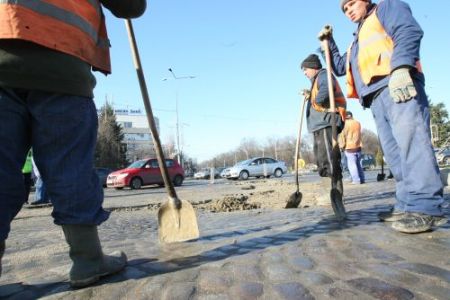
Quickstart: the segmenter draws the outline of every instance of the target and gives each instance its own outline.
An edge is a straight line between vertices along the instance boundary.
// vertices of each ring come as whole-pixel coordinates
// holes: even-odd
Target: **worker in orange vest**
[[[348,19],[358,25],[352,42],[346,54],[341,56],[338,48],[332,36],[332,26],[326,26],[319,32],[319,40],[329,39],[333,70],[337,76],[347,75],[347,98],[358,98],[363,107],[370,107],[375,120],[383,152],[396,180],[396,203],[393,210],[380,213],[379,218],[383,221],[392,222],[392,228],[400,232],[409,233],[425,232],[446,223],[441,206],[443,202],[443,188],[430,137],[430,114],[428,100],[424,87],[424,76],[420,62],[420,45],[423,35],[422,29],[412,15],[409,5],[401,0],[382,0],[376,4],[369,0],[340,0],[340,7]]]
[[[127,258],[123,252],[110,256],[103,254],[96,227],[108,219],[109,213],[102,208],[103,191],[93,167],[93,161],[97,132],[97,115],[93,97],[93,90],[96,82],[92,70],[107,74],[111,72],[109,51],[110,45],[107,34],[102,6],[107,7],[116,17],[133,18],[142,15],[146,8],[146,0],[123,0],[51,1],[35,0],[31,1],[1,1],[0,6],[0,126],[0,181],[2,185],[0,196],[0,275],[1,271],[1,259],[5,250],[5,242],[10,231],[10,224],[23,205],[25,193],[21,170],[28,151],[32,146],[34,159],[40,171],[53,204],[52,214],[55,224],[61,225],[70,250],[69,254],[73,263],[70,273],[70,282],[73,287],[83,287],[98,281],[100,277],[118,272],[126,266]]]

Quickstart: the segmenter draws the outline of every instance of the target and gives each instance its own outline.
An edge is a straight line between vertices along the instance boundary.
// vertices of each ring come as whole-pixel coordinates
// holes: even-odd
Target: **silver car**
[[[268,178],[271,176],[280,177],[287,172],[287,167],[284,161],[278,161],[272,158],[264,157],[258,157],[239,162],[233,167],[229,168],[225,176],[229,179],[237,179],[246,180],[250,177],[264,177]]]

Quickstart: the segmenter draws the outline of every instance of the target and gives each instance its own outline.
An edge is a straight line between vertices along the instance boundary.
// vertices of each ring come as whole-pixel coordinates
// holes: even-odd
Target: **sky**
[[[244,138],[252,138],[263,144],[270,138],[279,138],[297,135],[301,99],[300,90],[310,87],[310,83],[298,67],[301,61],[318,48],[317,34],[325,24],[332,24],[334,36],[342,54],[351,42],[356,25],[350,22],[341,11],[337,0],[156,0],[148,2],[147,10],[142,17],[132,20],[154,115],[159,119],[161,139],[163,143],[176,140],[177,98],[180,143],[184,153],[200,162],[210,159],[219,154],[236,149]],[[447,91],[450,81],[448,73],[450,69],[450,41],[447,26],[450,0],[413,0],[407,2],[425,33],[421,49],[421,60],[426,79],[426,90],[433,103],[443,102],[450,110],[450,100]],[[107,99],[119,108],[144,108],[143,103],[132,59],[124,20],[118,19],[105,10],[109,36],[111,43],[112,74],[106,77],[96,71],[97,85],[94,94],[97,107],[101,107]],[[362,124],[363,128],[377,132],[370,109],[363,110],[357,100],[348,99],[348,108]],[[167,68],[171,68],[177,77],[196,77],[174,80]],[[340,82],[345,91],[344,78],[339,78]],[[301,136],[307,135],[305,125]]]

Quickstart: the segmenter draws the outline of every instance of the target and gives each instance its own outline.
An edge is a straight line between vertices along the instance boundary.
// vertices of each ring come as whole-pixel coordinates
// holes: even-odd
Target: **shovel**
[[[329,42],[327,38],[322,41],[322,48],[324,49],[327,68],[326,67],[329,94],[330,106],[332,129],[332,148],[331,155],[332,165],[331,169],[332,173],[332,185],[331,189],[330,196],[332,207],[336,217],[340,220],[344,220],[346,217],[346,213],[345,208],[343,202],[343,189],[342,178],[338,178],[338,174],[336,172],[340,163],[338,159],[340,153],[337,140],[336,111],[334,93],[331,69],[331,60],[329,46]]]
[[[384,172],[384,154],[382,149],[380,145],[380,150],[382,154],[382,160],[381,169],[381,173],[378,173],[377,176],[377,181],[380,182],[378,181],[382,181],[384,180],[386,176]],[[379,144],[381,144],[380,142],[379,140]]]
[[[191,204],[187,201],[181,200],[177,197],[173,183],[170,179],[155,122],[150,102],[150,100],[139,55],[136,41],[131,20],[126,19],[125,23],[128,34],[133,59],[137,74],[149,125],[153,140],[158,162],[166,190],[168,194],[168,201],[162,205],[158,212],[159,236],[159,241],[163,243],[180,242],[195,239],[199,237],[199,233],[196,214]]]
[[[303,122],[303,118],[305,106],[307,99],[307,95],[305,92],[301,111],[300,116],[300,120],[298,132],[297,136],[297,140],[295,152],[295,162],[296,186],[296,190],[297,191],[292,194],[291,194],[286,203],[285,209],[292,208],[297,208],[301,202],[302,198],[302,194],[299,190],[299,177],[298,173],[299,169],[298,162],[299,164],[299,158],[301,138],[301,134]]]

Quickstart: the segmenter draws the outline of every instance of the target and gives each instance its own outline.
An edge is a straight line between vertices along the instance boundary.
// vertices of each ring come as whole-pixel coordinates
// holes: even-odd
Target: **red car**
[[[134,162],[126,168],[110,173],[107,178],[107,187],[113,187],[117,189],[121,189],[125,187],[129,187],[132,189],[138,189],[145,185],[157,184],[163,186],[164,184],[158,162],[156,158],[147,159],[139,160]],[[168,169],[169,176],[175,186],[181,186],[184,180],[184,170],[177,162],[171,159],[166,159],[166,165]]]

